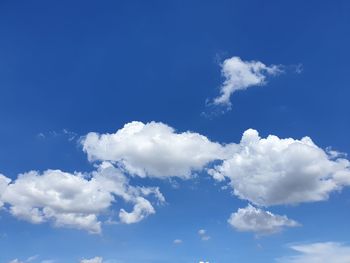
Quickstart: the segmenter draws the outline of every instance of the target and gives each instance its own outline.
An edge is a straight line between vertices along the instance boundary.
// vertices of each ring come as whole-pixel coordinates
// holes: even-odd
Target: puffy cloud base
[[[283,228],[300,226],[300,224],[295,221],[290,219],[285,216],[276,215],[270,212],[248,205],[246,208],[241,208],[236,212],[231,214],[230,218],[228,219],[228,223],[238,231],[247,232],[253,232],[259,235],[267,235],[276,233],[281,231]]]

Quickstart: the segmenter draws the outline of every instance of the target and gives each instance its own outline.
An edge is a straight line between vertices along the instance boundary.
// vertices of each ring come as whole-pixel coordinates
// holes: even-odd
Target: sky
[[[348,105],[350,76],[350,2],[345,0],[331,1],[259,1],[255,0],[183,1],[12,1],[2,0],[0,7],[0,263],[200,263],[319,263],[323,262],[350,263],[350,156],[350,110]]]

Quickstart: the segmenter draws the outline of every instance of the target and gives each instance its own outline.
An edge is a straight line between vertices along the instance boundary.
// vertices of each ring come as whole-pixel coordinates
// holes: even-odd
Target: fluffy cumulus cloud
[[[285,204],[294,204],[304,202],[310,202],[326,200],[333,191],[337,191],[342,189],[342,187],[350,185],[350,162],[343,158],[328,153],[317,146],[309,137],[305,137],[300,140],[290,138],[284,139],[271,135],[266,138],[261,138],[256,130],[249,129],[244,133],[240,143],[233,153],[231,157],[225,160],[219,165],[208,171],[216,178],[228,178],[234,190],[234,194],[257,205],[266,206]]]
[[[121,211],[120,221],[126,223],[132,223],[140,221],[148,215],[155,212],[151,202],[144,198],[152,194],[160,202],[164,202],[164,198],[157,188],[147,187],[131,186],[126,176],[109,163],[102,163],[97,170],[88,175],[79,173],[72,174],[63,172],[59,170],[47,170],[41,174],[35,171],[30,172],[19,175],[17,179],[7,185],[3,191],[1,198],[2,202],[8,205],[8,209],[13,216],[34,223],[40,223],[51,221],[55,226],[62,227],[68,227],[87,230],[92,233],[101,233],[101,222],[98,217],[111,207],[112,203],[116,201],[116,197],[119,197],[125,201],[134,205],[134,210],[128,213],[123,208]],[[9,182],[6,178],[1,181]]]
[[[190,179],[192,172],[200,170],[209,163],[215,160],[227,157],[231,146],[223,146],[218,143],[212,142],[206,137],[197,133],[189,132],[178,133],[172,128],[163,123],[151,122],[145,124],[141,122],[132,122],[127,124],[115,133],[111,134],[88,133],[82,142],[83,149],[87,154],[90,160],[94,160],[111,161],[116,162],[124,168],[128,173],[144,177],[148,176],[162,178],[174,176]]]
[[[296,221],[289,219],[285,216],[276,215],[270,212],[248,205],[246,208],[241,208],[236,212],[231,214],[230,218],[228,219],[228,223],[238,231],[249,232],[253,232],[259,235],[266,235],[275,233],[280,232],[283,228],[288,227],[295,227],[300,225]]]
[[[325,242],[323,243],[316,243],[300,245],[291,246],[291,249],[298,253],[298,254],[294,256],[286,257],[276,260],[280,263],[322,263],[326,262],[339,263],[346,263],[350,262],[350,247],[340,243],[330,242]]]
[[[239,90],[244,90],[250,87],[260,85],[264,85],[266,82],[266,77],[269,75],[277,75],[282,71],[280,66],[273,65],[267,66],[263,63],[259,61],[244,61],[238,57],[233,57],[225,60],[222,64],[222,74],[224,78],[224,82],[220,88],[220,95],[213,100],[213,105],[222,105],[230,107],[231,105],[230,98],[233,93]]]
[[[101,263],[103,262],[103,258],[99,257],[93,257],[95,258],[88,259],[84,259],[79,262],[81,263]]]

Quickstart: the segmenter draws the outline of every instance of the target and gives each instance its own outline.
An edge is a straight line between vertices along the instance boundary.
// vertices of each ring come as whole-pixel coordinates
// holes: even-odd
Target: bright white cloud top
[[[350,247],[346,245],[334,242],[325,242],[323,243],[316,243],[300,245],[296,245],[289,247],[293,250],[299,254],[297,255],[283,258],[278,260],[279,263],[322,263],[326,262],[339,263],[346,263],[350,262]]]
[[[247,232],[253,232],[259,235],[265,235],[272,234],[280,232],[283,228],[288,227],[296,227],[301,225],[297,222],[292,220],[285,216],[276,215],[268,211],[253,207],[252,205],[248,205],[247,207],[238,209],[238,211],[231,214],[230,218],[228,219],[228,223],[238,231]]]
[[[115,133],[111,134],[88,133],[82,142],[83,146],[83,150],[87,153],[89,160],[97,160],[118,162],[128,173],[144,177],[148,176],[151,177],[164,178],[174,176],[184,178],[190,178],[193,171],[198,171],[214,160],[227,158],[230,153],[230,147],[224,147],[220,144],[211,141],[206,137],[197,133],[189,132],[178,133],[171,127],[165,124],[158,122],[151,122],[145,124],[141,122],[130,122]]]
[[[213,100],[213,105],[221,105],[226,106],[230,108],[231,104],[230,98],[233,93],[239,90],[244,90],[250,87],[257,86],[265,85],[267,76],[274,76],[280,74],[282,71],[281,66],[273,65],[268,66],[263,63],[259,61],[244,61],[240,58],[235,56],[228,59],[224,60],[221,71],[224,81],[220,88],[220,95]]]

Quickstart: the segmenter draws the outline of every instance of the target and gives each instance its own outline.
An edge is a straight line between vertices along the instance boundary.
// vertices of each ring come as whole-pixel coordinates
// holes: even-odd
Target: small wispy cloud
[[[54,138],[58,138],[62,137],[67,138],[68,141],[75,141],[80,138],[79,137],[78,134],[74,132],[67,129],[63,129],[59,131],[55,131],[41,132],[36,135],[37,138],[42,140],[47,139]]]
[[[210,238],[210,236],[208,235],[206,230],[205,229],[201,229],[198,231],[198,235],[199,235],[201,240],[204,241],[208,241]]]
[[[275,76],[283,72],[283,67],[280,65],[272,65],[268,66],[263,63],[259,61],[243,61],[240,57],[234,56],[223,61],[222,66],[221,73],[224,78],[224,81],[220,87],[220,94],[207,104],[226,107],[229,111],[232,105],[230,99],[233,93],[239,90],[244,90],[250,87],[255,86],[261,86],[266,84],[266,78],[269,76]]]
[[[183,243],[184,242],[180,239],[175,239],[173,242],[173,244],[178,245]]]

